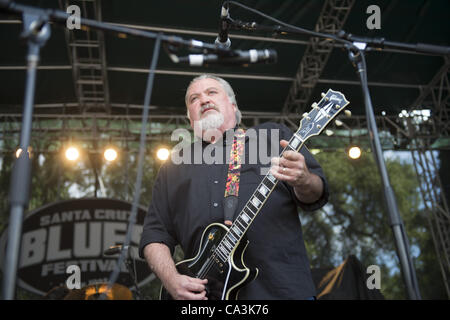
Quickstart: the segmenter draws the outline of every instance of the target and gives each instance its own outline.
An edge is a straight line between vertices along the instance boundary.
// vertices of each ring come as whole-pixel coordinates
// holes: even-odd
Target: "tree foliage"
[[[343,152],[323,152],[316,155],[326,174],[330,189],[329,203],[322,209],[313,213],[301,213],[304,235],[312,267],[324,267],[337,266],[352,253],[366,266],[374,264],[381,266],[381,289],[386,298],[405,299],[406,295],[395,250],[395,243],[383,197],[382,183],[371,153],[366,153],[357,161],[350,160]],[[418,279],[423,298],[446,299],[445,291],[431,236],[428,230],[428,220],[421,201],[416,175],[412,164],[389,158],[386,163],[391,183],[396,195],[399,211],[404,222],[413,254]],[[41,153],[33,154],[32,186],[29,210],[59,200],[77,197],[93,197],[95,181],[92,164],[87,157],[80,165],[75,165],[63,160],[61,154],[56,152]],[[98,196],[103,196],[133,202],[138,158],[138,154],[121,154],[116,162],[107,164],[102,162],[97,169],[106,193],[98,192]],[[12,154],[5,153],[1,159],[0,176],[0,232],[6,227],[9,218],[8,203],[8,196],[11,170],[14,158]],[[150,203],[153,183],[161,163],[156,160],[152,152],[156,145],[148,145],[145,158],[140,203],[144,208]],[[144,295],[157,299],[159,281],[153,281],[143,288]],[[33,298],[27,293],[21,290],[18,295],[23,298]],[[181,259],[183,252],[177,252],[177,260]],[[40,149],[49,150],[48,146],[43,145]]]
[[[400,268],[396,254],[395,242],[387,209],[385,205],[382,182],[372,154],[365,152],[359,160],[350,160],[344,152],[327,152],[316,155],[326,174],[330,190],[329,203],[323,209],[312,214],[303,213],[301,217],[304,227],[304,232],[312,267],[337,266],[352,253],[366,266],[374,264],[379,265],[382,271],[382,292],[386,298],[406,299],[404,285],[399,272]],[[436,268],[436,261],[431,236],[428,230],[427,218],[422,206],[417,177],[412,164],[397,159],[387,158],[386,163],[391,185],[394,190],[400,214],[405,226],[411,249],[420,286],[424,298],[446,298],[440,274]]]
[[[61,200],[73,198],[95,197],[95,182],[94,167],[97,171],[100,178],[105,188],[97,190],[97,197],[106,197],[133,202],[134,196],[138,157],[137,154],[122,154],[116,162],[107,163],[100,158],[102,154],[94,154],[94,162],[92,157],[82,157],[79,163],[68,162],[60,152],[53,152],[39,153],[32,153],[32,178],[29,205],[25,213],[50,203]],[[0,174],[0,233],[7,227],[9,219],[9,210],[8,195],[12,169],[15,157],[13,153],[5,153],[1,159]],[[143,162],[143,173],[139,203],[143,207],[147,207],[151,200],[151,193],[154,179],[161,163],[155,159],[152,152],[154,145],[149,144]],[[148,296],[155,297],[158,285],[156,281],[153,281],[142,290]],[[38,299],[38,296],[18,288],[16,296],[20,299]],[[48,150],[50,146],[43,146],[42,150]],[[97,166],[93,167],[96,162]]]

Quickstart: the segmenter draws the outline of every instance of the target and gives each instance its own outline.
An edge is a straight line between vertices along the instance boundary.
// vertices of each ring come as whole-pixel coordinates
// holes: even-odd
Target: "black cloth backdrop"
[[[313,279],[317,289],[317,299],[322,300],[380,300],[385,298],[378,289],[368,289],[366,282],[371,273],[367,273],[367,269],[354,255],[350,255],[341,265],[335,268],[313,268],[312,273]]]

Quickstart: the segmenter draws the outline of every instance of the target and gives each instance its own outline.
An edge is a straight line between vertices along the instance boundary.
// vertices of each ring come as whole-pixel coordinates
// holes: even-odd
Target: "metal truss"
[[[92,30],[83,26],[80,30],[71,30],[65,28],[66,39],[68,51],[69,59],[72,65],[74,83],[76,95],[80,108],[80,112],[110,112],[109,102],[109,92],[106,65],[105,45],[103,32],[98,30]],[[102,21],[101,6],[101,0],[64,0],[66,1],[59,0],[60,9],[65,11],[71,5],[77,5],[81,11],[81,15],[85,18],[94,19],[98,21]]]
[[[436,126],[437,133],[446,137],[450,136],[450,79],[450,58],[445,56],[443,65],[435,75],[425,89],[421,90],[420,94],[410,107],[411,111],[417,108],[422,108],[425,106],[430,106],[437,121]]]
[[[141,115],[128,115],[88,114],[84,113],[79,115],[72,114],[68,115],[56,114],[35,114],[33,117],[33,134],[31,146],[35,145],[39,149],[40,142],[52,140],[56,143],[63,143],[69,141],[76,141],[82,143],[88,143],[94,141],[101,143],[121,143],[125,144],[128,142],[139,141],[140,131],[142,119]],[[170,139],[170,135],[176,128],[189,127],[189,122],[186,115],[151,115],[151,119],[150,124],[147,128],[146,139],[148,141],[158,140],[158,141]],[[20,133],[21,121],[21,114],[0,114],[0,140],[6,141],[9,140],[16,141]]]
[[[263,80],[268,81],[293,82],[296,78],[256,74],[242,73],[214,73],[218,76],[227,79]],[[429,85],[386,82],[381,82],[369,81],[368,84],[371,87],[376,87],[399,88],[421,90]],[[156,69],[154,74],[161,75],[170,75],[194,77],[202,74],[202,72],[161,69]],[[141,68],[119,67],[108,66],[105,70],[116,72],[141,73],[148,73],[148,68]],[[317,79],[317,83],[348,85],[360,86],[361,85],[359,81],[350,80],[328,79]],[[72,65],[41,65],[36,68],[39,70],[72,70]],[[0,71],[8,70],[9,71],[17,71],[26,70],[27,66],[23,65],[21,66],[18,65],[14,66],[0,66]],[[7,108],[0,105],[0,110]],[[437,89],[438,85],[432,88]]]
[[[311,38],[307,46],[296,74],[295,79],[290,89],[283,108],[283,113],[288,114],[292,112],[297,112],[301,114],[309,109],[308,103],[315,86],[326,64],[334,46],[332,42],[327,39],[319,38]],[[315,31],[333,34],[342,28],[355,1],[353,0],[327,0],[323,7],[315,27]]]
[[[113,146],[128,154],[139,152],[142,119],[141,115],[114,115],[102,113],[98,114],[84,113],[79,115],[47,114],[34,114],[33,119],[33,133],[30,144],[33,154],[45,154],[58,153],[69,144],[73,143],[92,152],[100,152],[105,146]],[[179,136],[172,138],[172,134],[176,129],[183,128],[190,129],[189,121],[185,115],[160,115],[152,114],[146,130],[146,148],[154,143],[160,143],[169,145],[178,143]],[[0,154],[12,154],[16,151],[20,133],[22,114],[0,114]]]
[[[447,294],[450,299],[450,218],[449,209],[440,178],[438,172],[439,168],[436,163],[434,152],[430,150],[430,146],[425,144],[424,140],[416,139],[417,147],[411,150],[414,165],[419,181],[420,190],[426,210],[426,214],[429,224],[429,230],[431,234],[436,251],[436,255],[440,266]]]
[[[51,114],[35,113],[33,120],[33,131],[32,144],[36,146],[43,141],[50,139],[60,144],[72,139],[86,142],[98,140],[100,144],[113,143],[120,145],[139,141],[141,114],[132,114],[128,111],[132,108],[139,110],[143,106],[112,104],[113,109],[123,108],[127,113],[115,114],[63,114],[59,113]],[[308,141],[308,147],[329,150],[335,150],[345,148],[351,142],[363,144],[367,139],[367,123],[364,116],[353,116],[349,117],[340,117],[338,121],[331,123],[328,127],[328,131],[331,135],[324,134]],[[384,149],[409,150],[414,147],[410,142],[410,135],[407,128],[409,122],[416,118],[406,118],[402,119],[396,116],[377,116],[376,119]],[[161,108],[151,106],[150,124],[147,131],[147,141],[170,141],[172,132],[179,127],[190,129],[190,124],[185,114],[173,113],[174,114],[161,113]],[[301,116],[297,114],[284,115],[280,113],[268,112],[250,112],[242,111],[242,127],[247,128],[269,121],[279,122],[284,124],[294,131],[298,129]],[[0,140],[18,141],[21,123],[21,114],[0,114]],[[416,133],[417,137],[433,142],[438,136]],[[427,125],[431,127],[427,132],[435,131],[432,126],[435,121],[430,119],[421,122],[422,126]],[[76,107],[78,103],[65,104],[65,108]],[[45,105],[46,108],[57,108],[53,105]],[[138,144],[130,147],[130,149],[138,148]],[[38,110],[44,106],[36,105]]]
[[[410,123],[408,127],[410,135],[416,147],[411,152],[416,172],[419,180],[419,184],[424,204],[426,208],[429,227],[435,247],[438,260],[441,270],[447,294],[450,299],[450,212],[446,196],[439,175],[434,153],[430,149],[430,142],[429,135],[435,135],[448,137],[450,133],[449,121],[450,101],[450,88],[449,75],[450,61],[446,56],[444,65],[440,69],[415,101],[411,107],[412,110],[426,106],[431,106],[434,117],[434,127],[419,127]]]
[[[42,66],[38,68],[50,70],[72,69],[74,86],[77,100],[71,103],[38,105],[34,114],[31,145],[36,152],[57,152],[58,148],[71,141],[78,141],[101,147],[108,144],[114,144],[132,153],[137,151],[139,147],[141,116],[137,111],[143,108],[138,105],[115,104],[110,102],[107,71],[120,72],[148,72],[148,69],[138,68],[107,67],[103,32],[86,28],[72,31],[65,29],[70,66]],[[410,114],[406,117],[376,115],[377,127],[387,149],[410,150],[417,175],[433,240],[447,293],[450,299],[450,211],[438,173],[438,168],[432,146],[436,139],[450,136],[450,84],[449,77],[450,59],[445,57],[443,65],[427,86],[406,84],[376,83],[370,82],[369,86],[382,86],[419,89],[421,93],[408,109]],[[282,113],[242,112],[243,126],[248,128],[263,122],[272,121],[283,123],[293,130],[297,129],[303,112],[309,111],[309,104],[313,90],[318,83],[333,83],[359,85],[357,81],[319,79],[333,49],[342,45],[324,39],[312,38],[308,41],[249,36],[236,34],[234,38],[257,41],[266,41],[306,45],[306,49],[294,78],[243,74],[219,74],[225,78],[237,78],[292,82]],[[367,134],[367,124],[365,116],[352,116],[348,118],[340,118],[341,124],[333,123],[328,127],[334,134],[329,136],[324,134],[308,141],[310,148],[333,150],[358,139],[364,139]],[[184,113],[180,114],[179,108],[162,108],[151,105],[151,113],[146,135],[146,143],[170,141],[173,130],[181,127],[190,128],[188,119]],[[316,31],[335,33],[343,27],[355,0],[326,0],[315,27]],[[5,113],[0,115],[0,153],[12,152],[20,134],[22,114]],[[64,11],[71,4],[80,6],[82,17],[102,21],[101,0],[59,0],[60,9]],[[216,33],[166,28],[118,24],[147,30],[216,37]],[[427,119],[416,119],[411,111],[431,108],[433,114]],[[184,75],[194,76],[199,73],[168,70],[156,70],[156,74]],[[0,70],[24,70],[25,66],[0,66]],[[16,19],[4,23],[22,23]],[[385,52],[398,52],[386,48]]]

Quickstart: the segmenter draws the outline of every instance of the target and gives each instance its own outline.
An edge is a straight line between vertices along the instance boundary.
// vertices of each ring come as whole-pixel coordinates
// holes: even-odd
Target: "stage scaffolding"
[[[70,65],[64,66],[38,66],[39,70],[72,70],[73,83],[77,101],[35,105],[31,145],[36,153],[56,152],[72,139],[90,144],[94,141],[99,145],[111,143],[124,147],[130,153],[138,152],[142,105],[120,104],[110,101],[107,72],[128,72],[147,73],[148,69],[115,67],[107,67],[103,33],[84,28],[76,33],[65,30],[66,42]],[[435,151],[450,149],[450,108],[449,59],[445,58],[441,68],[426,86],[393,83],[369,82],[369,87],[378,86],[418,89],[419,95],[403,115],[375,115],[384,150],[402,150],[411,152],[429,224],[447,293],[450,299],[450,211],[439,176]],[[242,110],[244,127],[250,127],[266,121],[281,122],[296,131],[303,112],[309,111],[312,94],[317,84],[334,84],[359,85],[357,81],[322,79],[321,74],[333,49],[339,45],[315,38],[308,41],[283,39],[273,39],[241,35],[236,35],[241,39],[306,44],[306,50],[294,78],[246,74],[217,74],[225,78],[252,79],[291,82],[291,87],[280,112],[253,112]],[[362,140],[367,133],[367,125],[365,116],[354,115],[347,118],[341,118],[341,126],[334,123],[329,126],[330,135],[323,134],[307,143],[309,149],[334,150],[341,149],[348,145],[351,139],[355,141]],[[175,107],[150,106],[150,119],[147,134],[147,142],[169,142],[171,134],[178,127],[190,128],[183,108]],[[316,31],[334,33],[342,28],[355,1],[351,0],[327,0],[324,5],[315,27]],[[13,153],[20,133],[21,116],[18,105],[4,106],[0,109],[9,111],[0,114],[0,153]],[[81,6],[83,17],[102,21],[100,1],[72,1],[60,0],[59,5],[63,10],[72,3]],[[155,74],[187,75],[194,76],[198,73],[156,69]],[[146,27],[152,31],[193,34],[188,30],[177,30],[166,28]],[[0,66],[0,70],[24,70],[26,66]],[[424,116],[414,112],[429,108],[430,116]],[[43,141],[51,141],[53,148],[42,149]],[[196,35],[217,36],[212,33],[195,31]],[[21,23],[16,19],[5,23]]]

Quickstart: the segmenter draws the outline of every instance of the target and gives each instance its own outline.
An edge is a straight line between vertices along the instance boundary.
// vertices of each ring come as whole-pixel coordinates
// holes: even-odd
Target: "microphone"
[[[177,62],[186,63],[192,66],[198,66],[215,64],[222,65],[238,65],[254,63],[275,63],[277,59],[277,54],[275,50],[268,49],[260,50],[251,49],[246,51],[241,50],[237,50],[233,51],[233,55],[227,56],[220,55],[214,54],[192,54],[185,57],[179,57]]]
[[[122,247],[124,246],[121,245],[114,245],[116,246],[111,246],[107,249],[104,251],[104,255],[114,255],[120,253],[121,253],[122,250],[128,250],[129,246]]]
[[[216,46],[221,46],[227,48],[231,47],[231,41],[229,38],[228,34],[228,30],[230,25],[228,21],[229,17],[230,19],[229,12],[229,8],[227,3],[226,6],[222,6],[221,11],[221,16],[219,26],[219,31],[218,36],[215,41]]]

